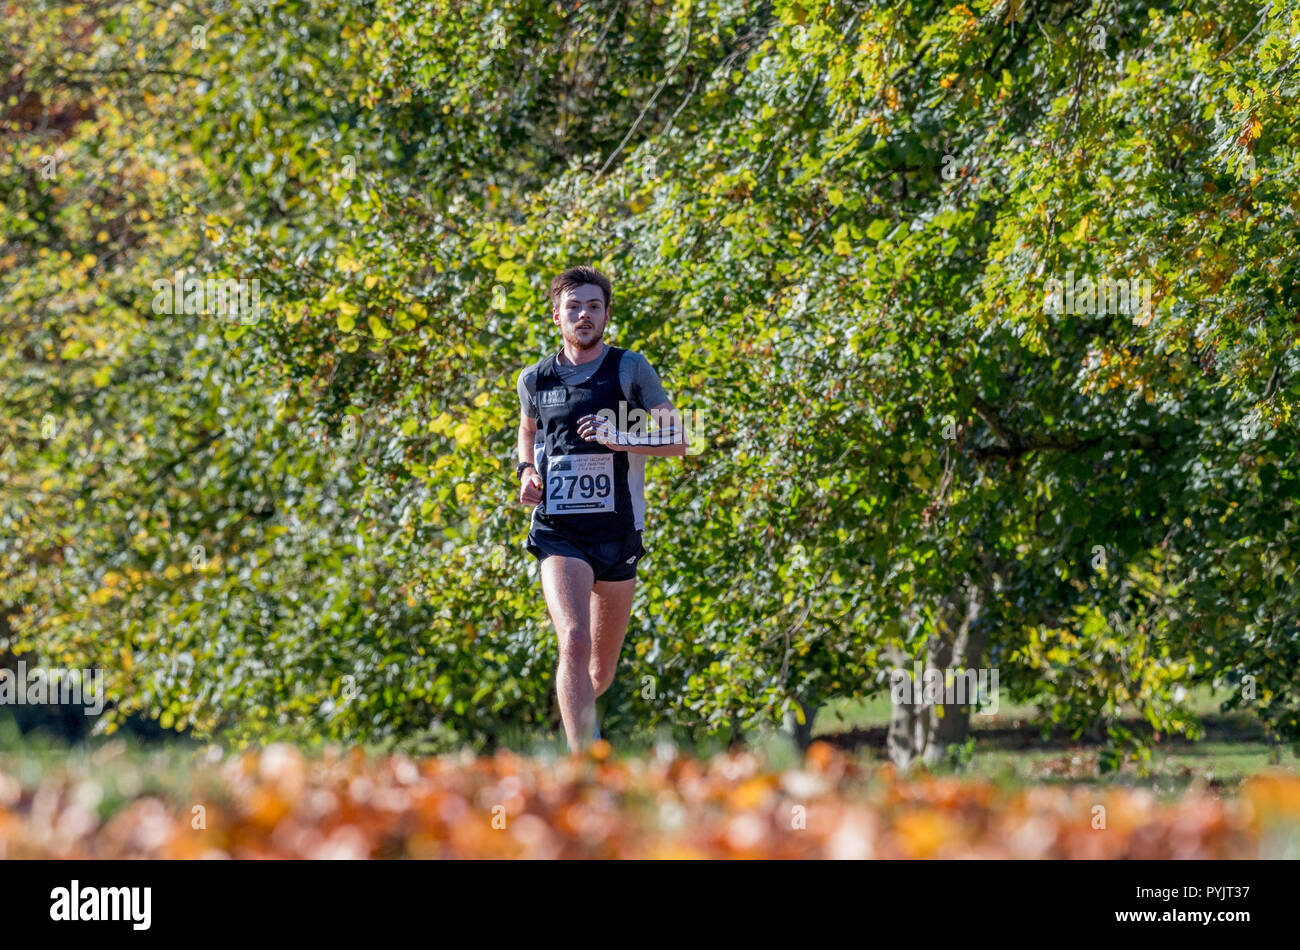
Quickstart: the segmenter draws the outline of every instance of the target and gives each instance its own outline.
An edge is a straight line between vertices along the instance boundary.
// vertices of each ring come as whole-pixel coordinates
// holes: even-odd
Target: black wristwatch
[[[516,479],[520,476],[525,468],[532,468],[536,471],[535,465],[531,462],[526,461],[518,463],[516,470]]]

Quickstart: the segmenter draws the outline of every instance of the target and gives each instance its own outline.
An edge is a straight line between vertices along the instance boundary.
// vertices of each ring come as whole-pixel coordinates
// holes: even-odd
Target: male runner
[[[520,372],[517,383],[521,414],[518,436],[520,503],[535,506],[525,548],[539,559],[543,592],[559,641],[557,692],[569,750],[580,751],[592,737],[599,738],[594,700],[611,686],[630,616],[638,560],[646,553],[640,536],[644,525],[644,467],[646,455],[673,456],[687,453],[678,418],[656,374],[641,355],[602,342],[610,313],[611,282],[594,267],[571,267],[555,277],[550,288],[553,321],[562,333],[563,348]],[[621,432],[615,421],[638,409],[649,413],[661,427],[654,435],[631,425]]]

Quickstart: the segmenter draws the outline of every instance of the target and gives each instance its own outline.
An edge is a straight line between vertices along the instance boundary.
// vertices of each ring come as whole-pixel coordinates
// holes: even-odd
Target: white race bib
[[[548,463],[545,489],[545,510],[547,514],[585,514],[615,511],[613,453],[591,453],[551,457]]]

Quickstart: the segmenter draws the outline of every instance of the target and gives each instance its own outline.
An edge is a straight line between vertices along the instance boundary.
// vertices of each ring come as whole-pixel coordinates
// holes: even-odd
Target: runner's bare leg
[[[570,753],[580,751],[593,741],[595,713],[595,696],[589,671],[592,661],[591,614],[590,596],[593,586],[594,576],[591,566],[582,559],[551,555],[541,561],[541,574],[544,596],[558,637],[559,661],[556,677],[557,695]]]
[[[624,581],[596,581],[591,591],[590,602],[590,615],[592,619],[592,651],[589,671],[595,697],[602,695],[612,684],[629,622],[636,580],[632,578]]]

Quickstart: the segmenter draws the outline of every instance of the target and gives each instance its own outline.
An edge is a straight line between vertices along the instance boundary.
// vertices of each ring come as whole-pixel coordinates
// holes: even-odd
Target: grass
[[[871,697],[836,699],[829,701],[818,714],[813,737],[837,734],[856,729],[867,729],[873,727],[888,727],[892,705],[886,692]],[[1007,722],[1040,721],[1042,712],[1036,703],[1000,703],[999,712],[990,716],[976,715],[972,720],[973,728],[978,729]],[[1222,691],[1217,694],[1208,686],[1201,686],[1189,692],[1186,702],[1187,707],[1194,715],[1204,718],[1218,713],[1222,701],[1227,695]]]
[[[1246,713],[1220,713],[1223,697],[1206,687],[1189,694],[1185,705],[1200,720],[1205,736],[1194,743],[1175,736],[1152,744],[1148,762],[1128,762],[1116,771],[1102,772],[1100,740],[1083,736],[1077,739],[1058,733],[1042,737],[1043,713],[1033,704],[1002,703],[997,714],[973,717],[973,743],[961,760],[948,763],[933,771],[983,778],[1015,785],[1115,785],[1150,788],[1156,795],[1174,797],[1193,786],[1231,793],[1246,777],[1266,771],[1297,771],[1297,755],[1262,741],[1259,725]],[[891,709],[888,695],[860,699],[843,699],[830,702],[817,715],[812,736],[851,752],[862,764],[877,765],[887,761],[885,744]],[[663,728],[653,732],[638,730],[629,736],[620,728],[614,751],[616,757],[650,754],[661,741],[688,748],[703,758],[728,748],[729,735],[692,743],[682,735]],[[743,744],[762,755],[773,769],[798,768],[803,755],[784,731],[768,728],[745,732]],[[523,754],[559,757],[567,751],[562,735],[545,737],[512,734],[501,737],[501,745]]]
[[[1235,790],[1246,777],[1265,771],[1297,772],[1300,762],[1295,752],[1264,742],[1259,724],[1246,713],[1221,713],[1221,703],[1226,696],[1205,686],[1188,693],[1186,708],[1199,719],[1205,735],[1197,742],[1170,736],[1152,743],[1150,761],[1127,763],[1115,771],[1101,772],[1100,741],[1082,735],[1078,739],[1058,733],[1044,737],[1040,726],[1045,717],[1034,704],[1003,703],[997,714],[972,717],[972,743],[961,758],[936,770],[964,774],[1018,784],[1109,784],[1147,787],[1159,795],[1175,796],[1193,786],[1223,791]],[[812,736],[849,749],[866,762],[885,761],[885,740],[890,718],[889,696],[885,695],[864,699],[832,700],[818,715]]]
[[[1110,784],[1148,787],[1160,795],[1176,795],[1192,786],[1231,792],[1247,777],[1265,771],[1296,771],[1300,763],[1295,753],[1263,742],[1258,725],[1245,713],[1220,713],[1221,696],[1204,687],[1188,696],[1188,709],[1200,719],[1205,735],[1194,743],[1177,736],[1153,743],[1149,761],[1127,763],[1117,771],[1101,772],[1101,744],[1096,738],[1041,734],[1042,715],[1035,706],[1003,703],[997,714],[972,718],[972,743],[936,771],[989,779],[1012,784]],[[0,751],[0,766],[25,782],[50,768],[64,767],[99,778],[103,797],[101,811],[136,794],[164,793],[207,745],[184,739],[146,742],[128,737],[97,738],[71,746],[38,733],[20,736],[11,720],[0,714]],[[891,710],[888,696],[830,701],[818,714],[812,735],[848,751],[865,764],[880,764],[887,760],[885,742]],[[731,743],[728,734],[692,742],[684,731],[660,727],[650,729],[615,728],[615,757],[645,756],[668,743],[703,759],[726,750]],[[798,768],[803,754],[785,732],[770,728],[745,733],[744,744],[764,757],[771,769]],[[568,753],[562,733],[547,735],[517,728],[498,736],[498,747],[552,762]],[[452,750],[441,736],[433,736],[407,750],[417,754],[434,754]],[[392,751],[383,747],[363,746],[370,754]]]
[[[22,786],[35,787],[51,772],[65,773],[77,779],[75,794],[80,802],[97,813],[100,820],[105,820],[130,801],[147,796],[167,797],[188,783],[195,755],[202,755],[203,745],[181,738],[146,744],[128,735],[97,738],[71,744],[40,731],[21,735],[12,718],[0,716],[0,771],[17,779]]]

